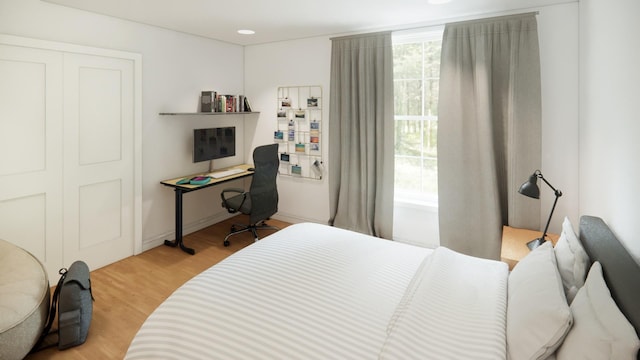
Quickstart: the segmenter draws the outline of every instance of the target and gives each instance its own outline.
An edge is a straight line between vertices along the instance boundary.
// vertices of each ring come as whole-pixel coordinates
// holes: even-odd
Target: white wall
[[[579,74],[579,2],[544,7],[539,9],[538,24],[541,70],[542,108],[542,165],[540,169],[547,180],[556,188],[564,193],[559,199],[548,231],[558,234],[561,230],[563,220],[566,215],[577,226],[579,215]],[[544,228],[555,197],[551,189],[539,182],[541,193],[541,231]]]
[[[638,19],[640,4],[637,0],[580,0],[581,49],[580,176],[580,213],[602,217],[632,253],[640,260],[640,220],[640,188],[637,183],[640,178],[640,163],[638,159],[640,152],[640,116],[638,110],[640,95],[640,23]]]
[[[322,87],[322,106],[321,147],[325,164],[328,156],[328,135],[329,93],[331,43],[329,37],[317,37],[305,39],[245,47],[245,92],[254,108],[261,110],[258,121],[246,121],[248,140],[251,144],[251,148],[263,144],[273,143],[273,133],[276,128],[277,104],[277,88],[281,86],[299,86],[318,85]],[[320,180],[315,180],[278,176],[279,212],[273,217],[292,222],[308,221],[326,224],[329,218],[328,183],[326,175]]]
[[[161,180],[206,170],[206,163],[196,164],[191,163],[191,129],[198,127],[238,124],[242,131],[243,122],[242,118],[158,116],[159,111],[197,111],[198,96],[202,90],[216,90],[232,93],[241,93],[243,89],[243,71],[244,51],[242,47],[149,26],[33,0],[0,0],[0,33],[132,52],[142,54],[143,133],[142,140],[143,243],[145,249],[160,243],[165,238],[173,238],[174,202],[173,191],[160,185]],[[195,228],[227,216],[219,204],[219,196],[215,188],[199,191],[198,196],[185,195],[185,226]],[[245,155],[241,150],[236,159],[228,160],[243,163]],[[227,164],[221,161],[220,166]]]
[[[579,41],[578,2],[523,10],[525,11],[539,10],[538,20],[541,58],[543,118],[542,129],[542,172],[553,185],[562,190],[564,194],[558,203],[550,231],[559,233],[564,216],[568,216],[577,223],[579,202],[578,187],[578,138]],[[323,118],[324,151],[326,156],[328,109],[331,43],[328,36],[309,39],[274,43],[247,47],[245,51],[245,90],[255,107],[262,110],[253,140],[253,146],[273,141],[273,131],[275,127],[276,91],[278,86],[295,85],[322,85],[325,102]],[[328,197],[328,185],[326,181],[301,180],[279,177],[280,211],[276,216],[293,222],[308,220],[325,224],[329,216]],[[394,239],[430,247],[438,244],[437,212],[430,209],[423,210],[411,204],[398,204],[394,218]],[[543,228],[553,201],[553,193],[550,189],[541,188],[541,228]]]

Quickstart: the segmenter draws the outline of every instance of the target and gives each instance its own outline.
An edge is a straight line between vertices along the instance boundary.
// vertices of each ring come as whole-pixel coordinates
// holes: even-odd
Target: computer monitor
[[[226,157],[231,157],[236,155],[236,148],[235,127],[220,127],[216,128],[194,129],[193,144],[193,163],[213,160]]]

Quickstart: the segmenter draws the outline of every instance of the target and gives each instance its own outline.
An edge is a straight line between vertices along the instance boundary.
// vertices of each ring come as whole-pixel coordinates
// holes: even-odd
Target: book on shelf
[[[235,112],[235,104],[234,106],[235,100],[235,96],[233,95],[225,95],[225,111],[223,112]]]
[[[224,95],[217,95],[216,100],[216,112],[226,112],[226,99]]]
[[[212,105],[215,103],[216,95],[215,91],[202,91],[201,94],[201,99],[200,103],[201,105],[200,112],[210,112],[214,111],[214,109]]]
[[[220,94],[215,91],[201,91],[199,112],[252,112],[247,98],[243,95]]]

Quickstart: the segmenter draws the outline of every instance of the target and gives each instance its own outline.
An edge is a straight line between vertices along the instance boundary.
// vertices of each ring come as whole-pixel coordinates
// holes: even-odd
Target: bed
[[[376,359],[466,359],[573,358],[576,345],[589,341],[583,327],[588,321],[580,320],[568,303],[559,265],[551,245],[533,252],[510,273],[505,263],[466,256],[443,247],[428,249],[376,238],[324,225],[304,223],[290,226],[238,252],[193,278],[177,290],[150,315],[132,341],[125,359],[327,359],[331,358]],[[629,340],[620,346],[622,353],[636,355],[640,342],[634,329],[640,329],[640,268],[600,218],[582,216],[580,224],[580,240],[591,261],[601,264],[615,303],[629,323],[624,329]],[[586,290],[578,290],[574,303],[584,303]],[[605,344],[599,349],[588,351],[610,351],[611,344]],[[591,271],[586,284],[593,284]]]

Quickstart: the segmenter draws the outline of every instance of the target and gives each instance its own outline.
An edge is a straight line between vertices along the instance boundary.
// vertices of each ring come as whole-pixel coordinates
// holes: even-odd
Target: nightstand
[[[525,229],[516,228],[508,226],[504,226],[503,229],[501,256],[501,260],[508,264],[510,270],[525,256],[530,252],[530,251],[526,244],[532,240],[542,236],[542,232]],[[555,245],[559,237],[558,234],[547,233],[547,240],[550,241]]]

